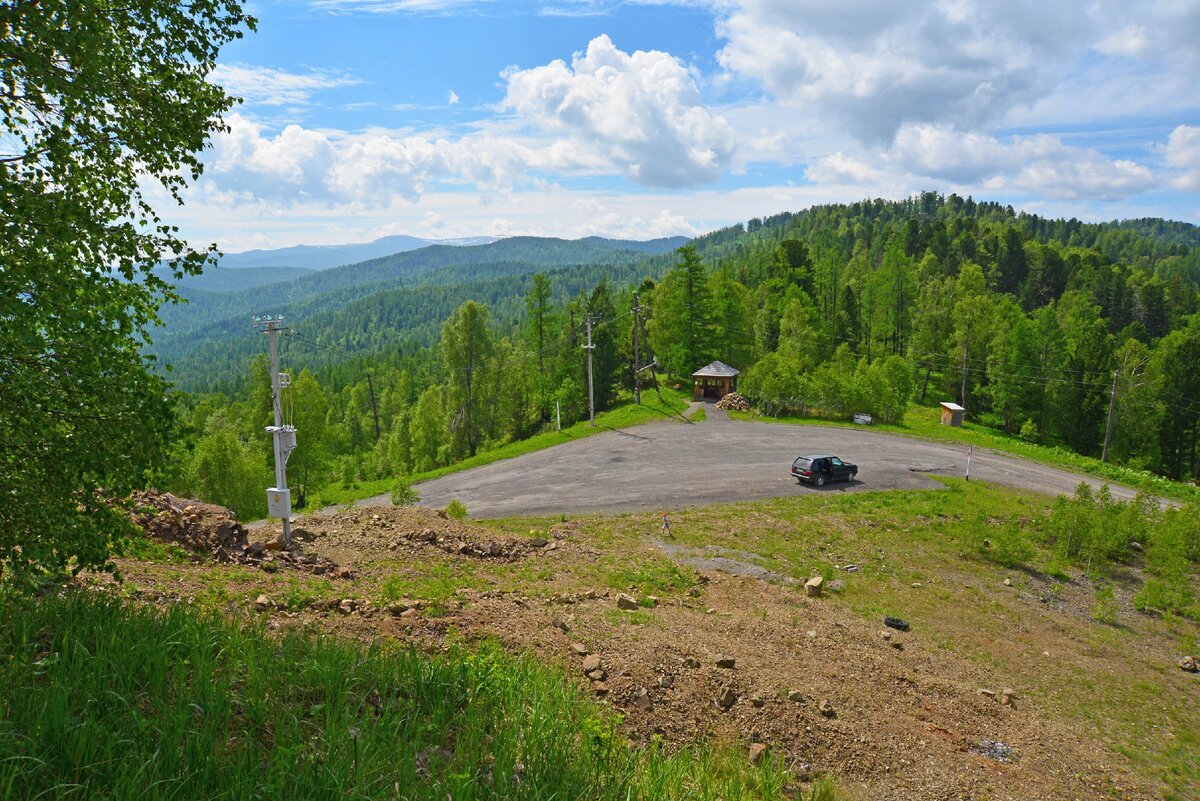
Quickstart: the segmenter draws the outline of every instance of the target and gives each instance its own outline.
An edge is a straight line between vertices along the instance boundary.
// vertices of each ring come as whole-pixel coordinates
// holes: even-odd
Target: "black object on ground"
[[[885,617],[884,622],[885,626],[901,631],[909,631],[910,627],[909,623],[901,619],[893,617]]]

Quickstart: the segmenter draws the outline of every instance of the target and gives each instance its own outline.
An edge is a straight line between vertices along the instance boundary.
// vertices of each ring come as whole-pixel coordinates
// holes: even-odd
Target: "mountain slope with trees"
[[[320,455],[308,472],[314,490],[330,479],[351,483],[431,470],[545,429],[559,412],[565,425],[587,415],[586,319],[593,320],[596,407],[606,410],[633,386],[633,332],[640,330],[640,358],[683,384],[698,367],[718,358],[743,370],[741,389],[766,414],[798,413],[838,420],[864,410],[883,422],[902,422],[911,401],[955,400],[967,407],[969,417],[1033,442],[1062,446],[1084,455],[1102,456],[1111,401],[1113,421],[1107,459],[1181,480],[1196,478],[1200,403],[1200,330],[1196,279],[1200,250],[1187,243],[1195,231],[1182,223],[1088,224],[1015,213],[1010,207],[930,193],[899,202],[871,201],[784,214],[713,232],[671,253],[606,266],[575,266],[543,271],[512,264],[504,276],[383,291],[291,320],[298,334],[286,342],[283,361],[298,374],[292,400],[296,413],[316,422],[300,439]],[[261,428],[268,384],[262,356],[246,370],[263,345],[250,335],[202,350],[204,363],[251,381],[215,383],[236,399],[203,395],[193,399],[192,431],[201,440],[222,431],[238,431],[245,458],[264,470],[269,460]],[[474,356],[464,357],[462,328],[469,319]],[[634,293],[645,325],[635,326]],[[449,280],[468,276],[446,266]]]

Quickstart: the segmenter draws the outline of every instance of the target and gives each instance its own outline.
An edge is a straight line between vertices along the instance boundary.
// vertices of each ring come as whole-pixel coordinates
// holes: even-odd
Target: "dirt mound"
[[[749,401],[738,393],[734,392],[724,395],[716,404],[716,408],[728,411],[749,411],[751,408]]]
[[[339,578],[351,578],[354,572],[327,559],[305,554],[301,551],[300,543],[308,534],[301,528],[293,529],[293,544],[285,549],[281,532],[266,541],[250,542],[246,530],[228,508],[149,489],[134,495],[133,521],[152,539],[179,546],[200,557],[258,567],[270,572],[286,567],[319,575],[328,575]]]
[[[222,561],[241,561],[249,546],[247,534],[231,510],[221,506],[183,498],[153,489],[148,489],[133,496],[135,507],[131,515],[134,522],[151,538],[181,547],[194,554],[206,554]]]
[[[371,507],[345,510],[331,517],[313,517],[305,519],[303,527],[325,553],[361,556],[366,553],[418,552],[429,547],[457,556],[506,562],[519,561],[535,550],[551,547],[555,539],[562,539],[566,536],[549,531],[545,537],[519,538],[501,537],[469,522],[451,519],[443,512],[422,507]]]

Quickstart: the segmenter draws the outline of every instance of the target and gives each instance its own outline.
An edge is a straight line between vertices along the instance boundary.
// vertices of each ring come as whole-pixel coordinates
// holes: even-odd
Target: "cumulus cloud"
[[[291,105],[302,105],[308,103],[312,95],[319,91],[353,85],[359,82],[346,75],[317,70],[306,73],[295,73],[275,68],[238,64],[218,64],[210,75],[210,81],[222,87],[231,94],[243,98],[246,102],[268,106]]]
[[[1166,151],[1166,161],[1169,167],[1180,171],[1171,182],[1175,188],[1186,191],[1200,192],[1200,126],[1180,125],[1173,130],[1168,140]]]
[[[1000,5],[982,0],[930,0],[897,4],[888,0],[847,0],[834,4],[816,0],[741,0],[718,24],[718,33],[727,41],[717,58],[728,71],[757,80],[776,98],[802,106],[816,114],[832,115],[858,138],[877,143],[889,140],[903,124],[917,122],[952,123],[972,129],[997,119],[1014,106],[1029,103],[1047,91],[1050,78],[1092,24],[1081,6],[1018,0]]]
[[[908,187],[907,192],[931,186],[969,191],[1013,192],[1063,200],[1119,200],[1155,188],[1159,181],[1149,167],[1127,160],[1109,158],[1095,149],[1070,146],[1054,135],[1015,136],[1004,139],[982,134],[958,131],[948,126],[907,125],[899,130],[892,145],[851,156],[840,152],[814,160],[805,173],[807,178],[816,184]]]
[[[565,135],[576,141],[575,149],[593,149],[632,181],[649,186],[684,187],[715,180],[729,164],[735,149],[734,132],[725,120],[709,111],[703,104],[694,77],[683,63],[664,51],[637,51],[629,55],[617,48],[606,34],[591,40],[585,53],[575,55],[570,66],[561,60],[527,70],[511,69],[506,72],[507,92],[499,108],[515,112],[521,121],[541,131]]]

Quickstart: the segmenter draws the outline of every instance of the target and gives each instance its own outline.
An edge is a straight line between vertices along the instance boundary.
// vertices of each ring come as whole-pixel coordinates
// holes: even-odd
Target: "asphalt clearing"
[[[933,489],[942,486],[930,475],[965,476],[968,447],[857,429],[735,421],[709,404],[702,422],[663,421],[642,425],[631,431],[608,431],[586,438],[414,485],[425,507],[443,507],[453,499],[465,504],[472,518],[487,518],[603,512],[682,509],[692,506],[819,492],[856,492],[895,489]],[[1097,487],[1106,482],[1026,460],[976,448],[971,459],[970,478],[1053,495],[1072,493],[1081,481]],[[798,455],[831,453],[859,466],[857,478],[819,488],[796,483],[788,471]],[[1131,498],[1136,491],[1110,484],[1114,497]],[[387,496],[378,496],[365,503],[388,503]]]

